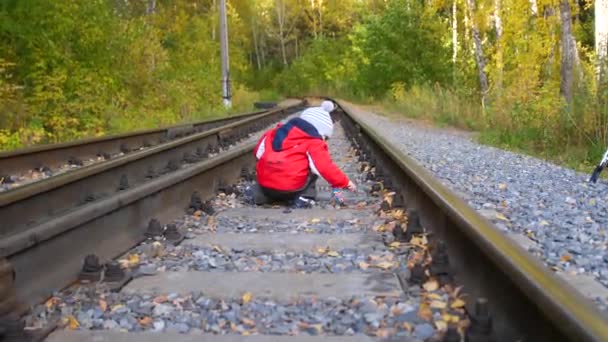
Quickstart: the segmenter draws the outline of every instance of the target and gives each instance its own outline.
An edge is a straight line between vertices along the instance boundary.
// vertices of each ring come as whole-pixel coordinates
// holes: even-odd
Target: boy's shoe
[[[314,201],[307,199],[301,196],[292,201],[291,206],[292,208],[303,209],[312,208]]]

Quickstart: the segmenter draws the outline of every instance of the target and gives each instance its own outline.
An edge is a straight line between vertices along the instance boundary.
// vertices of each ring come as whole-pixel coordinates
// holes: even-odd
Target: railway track
[[[0,192],[9,190],[73,170],[77,168],[113,159],[148,148],[197,133],[201,133],[218,127],[262,114],[272,109],[273,103],[264,103],[264,110],[236,115],[230,117],[183,124],[173,126],[114,135],[79,140],[65,143],[42,145],[12,151],[0,152],[0,186]],[[297,99],[288,99],[282,104],[286,105],[299,103]]]
[[[8,256],[0,272],[3,286],[0,308],[13,306],[16,289],[33,308],[26,317],[28,335],[44,336],[57,321],[60,327],[47,338],[51,341],[212,341],[286,341],[370,341],[374,340],[439,341],[497,341],[608,341],[607,319],[576,290],[557,277],[458,198],[354,115],[350,104],[338,101],[341,108],[334,114],[339,124],[329,146],[335,159],[360,186],[360,192],[347,195],[348,207],[336,208],[331,205],[328,185],[319,181],[318,201],[313,209],[288,209],[281,207],[255,207],[247,203],[246,189],[251,183],[254,161],[252,140],[175,171],[132,186],[61,215],[61,223],[52,218],[41,223],[52,236],[35,235],[16,253]],[[8,333],[18,335],[23,327],[13,320]],[[17,284],[11,289],[10,265],[16,267]],[[4,239],[4,251],[16,247],[15,240]],[[68,286],[48,297],[48,290]],[[78,276],[86,282],[69,283]],[[166,153],[180,157],[184,151]],[[69,221],[71,229],[60,230]]]

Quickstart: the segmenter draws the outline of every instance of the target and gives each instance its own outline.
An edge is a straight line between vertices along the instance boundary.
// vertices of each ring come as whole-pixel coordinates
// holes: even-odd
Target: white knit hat
[[[300,118],[308,122],[314,126],[317,130],[320,135],[328,137],[328,138],[332,136],[333,132],[333,124],[329,112],[334,109],[333,103],[329,101],[324,101],[320,107],[309,108],[303,112],[300,116]]]

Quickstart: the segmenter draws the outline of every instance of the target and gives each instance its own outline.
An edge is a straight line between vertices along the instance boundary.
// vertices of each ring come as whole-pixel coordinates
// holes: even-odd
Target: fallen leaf
[[[500,213],[496,213],[495,216],[498,219],[504,221],[509,221],[504,215]]]
[[[424,285],[423,283],[423,287],[426,291],[430,292],[435,291],[439,288],[439,284],[437,280],[433,279],[428,280]]]
[[[78,321],[73,315],[70,315],[65,318],[66,323],[68,324],[68,328],[72,330],[76,330],[80,325]]]
[[[253,327],[255,326],[255,321],[251,320],[253,319],[246,318],[242,318],[241,320],[243,323],[244,324],[248,326]]]
[[[395,242],[391,242],[389,245],[390,248],[399,248],[401,244],[399,241],[393,241]]]
[[[442,318],[443,320],[449,323],[457,323],[460,321],[460,317],[456,315],[444,314],[443,313]]]
[[[246,292],[242,297],[243,304],[247,304],[251,301],[252,297],[252,294],[250,292]]]
[[[572,260],[572,256],[569,254],[565,254],[561,256],[560,260],[563,262],[567,262],[571,260]]]
[[[132,266],[136,266],[140,263],[140,259],[138,254],[129,254],[128,258],[129,266],[134,267]]]
[[[117,304],[113,306],[112,305],[111,311],[114,312],[119,309],[125,306],[122,304]]]
[[[320,223],[321,221],[321,220],[317,218],[313,218],[311,221],[311,223],[316,224],[316,223]]]
[[[394,266],[394,263],[386,261],[384,261],[379,263],[374,265],[374,266],[385,270],[390,268]]]
[[[105,312],[107,309],[107,303],[104,299],[100,299],[99,302],[99,306],[101,310],[101,311]]]
[[[449,306],[454,309],[464,307],[465,305],[465,304],[464,300],[458,298]]]
[[[334,251],[329,251],[327,254],[327,255],[333,257],[337,257],[341,255],[338,252]]]
[[[417,313],[419,317],[427,321],[429,321],[431,320],[433,315],[432,311],[426,303],[422,303],[419,308],[418,313]]]
[[[151,317],[147,316],[146,316],[139,319],[139,324],[143,326],[148,326],[152,324],[153,323],[153,319]]]
[[[361,261],[363,262],[359,262],[358,266],[362,269],[365,270],[369,267],[369,264],[365,262]]]
[[[436,326],[439,331],[443,331],[447,330],[448,325],[447,324],[445,321],[441,321],[441,320],[439,321],[435,321],[435,324]]]
[[[434,293],[430,293],[426,296],[429,298],[435,300],[440,300],[443,298],[438,294]]]
[[[377,232],[383,232],[387,229],[386,228],[383,224],[379,224],[381,225],[375,226],[374,225],[373,230]]]
[[[61,301],[60,298],[56,297],[52,297],[45,302],[45,307],[46,305],[47,309],[50,309],[56,305]]]
[[[318,253],[323,254],[327,252],[327,249],[325,248],[318,248],[317,251]]]
[[[431,300],[430,307],[432,308],[439,309],[443,309],[447,307],[447,303],[443,302],[444,301],[433,300],[432,302]]]
[[[376,336],[382,338],[386,338],[390,336],[391,335],[391,331],[388,329],[384,328],[376,331],[375,334]]]
[[[507,184],[503,183],[500,183],[499,185],[499,189],[501,190],[505,190],[507,188]]]

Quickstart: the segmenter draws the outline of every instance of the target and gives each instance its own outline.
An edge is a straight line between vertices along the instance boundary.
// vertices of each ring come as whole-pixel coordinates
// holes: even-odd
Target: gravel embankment
[[[529,251],[541,258],[551,268],[571,274],[585,274],[593,277],[605,286],[608,286],[608,236],[606,230],[608,226],[608,181],[602,179],[596,184],[589,184],[587,175],[534,158],[479,144],[468,135],[458,131],[432,128],[405,120],[396,125],[394,120],[364,111],[360,117],[366,122],[381,131],[387,139],[399,146],[403,152],[415,159],[447,186],[461,195],[470,205],[492,221],[501,229],[526,236],[538,244]],[[593,298],[605,304],[600,307],[605,310],[608,298]]]

